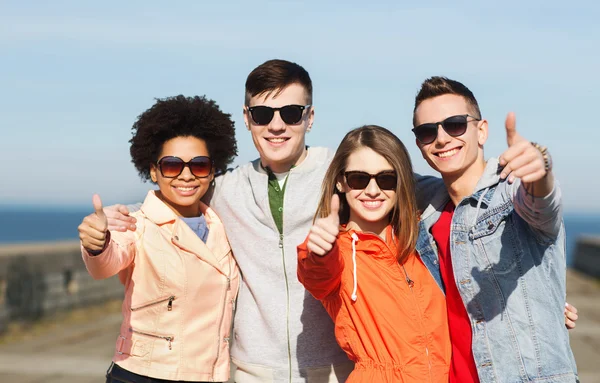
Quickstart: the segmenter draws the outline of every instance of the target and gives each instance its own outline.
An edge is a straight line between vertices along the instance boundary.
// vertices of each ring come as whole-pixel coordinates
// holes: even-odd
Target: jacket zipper
[[[137,311],[141,309],[142,309],[168,301],[167,308],[168,311],[172,311],[172,302],[177,298],[173,295],[171,295],[171,296],[151,302],[145,304],[141,306],[135,307],[131,307],[130,311]]]
[[[422,314],[413,290],[414,282],[409,276],[404,266],[396,262],[401,272],[405,275],[405,279],[408,286],[414,299],[417,310],[419,314],[420,323],[424,323],[423,322]],[[429,370],[430,381],[434,381],[433,380],[431,373],[432,368],[429,353],[427,335],[425,332],[425,350],[427,358]],[[390,253],[393,254],[387,243],[380,237],[374,233],[370,233],[375,236],[381,241],[382,241]]]
[[[406,279],[407,284],[415,301],[415,305],[419,314],[420,323],[423,323],[423,319],[419,304],[417,298],[416,298],[413,290],[414,282],[409,276],[404,267],[404,265],[399,265],[403,269]],[[429,370],[430,381],[434,381],[433,380],[431,373],[432,368],[429,353],[427,335],[425,331],[425,350],[427,358]]]
[[[282,233],[280,233],[279,238],[279,247],[281,250],[283,267],[286,287],[286,293],[287,297],[286,306],[286,325],[288,356],[289,380],[290,383],[292,382],[292,376],[291,353],[290,337],[289,320],[289,286],[287,274],[287,270],[285,260],[285,255],[283,241],[284,237]]]
[[[172,350],[172,344],[171,344],[174,338],[173,336],[167,336],[154,334],[147,332],[136,330],[132,328],[129,328],[130,332],[138,334],[165,340],[168,342],[169,350]]]
[[[217,347],[216,358],[213,364],[212,374],[211,381],[214,381],[214,377],[216,372],[216,367],[220,356],[221,340],[221,329],[224,318],[227,301],[227,293],[231,288],[231,281],[228,275],[227,280],[226,288],[224,292],[224,296],[222,300],[223,302],[223,307],[221,311],[221,315],[219,320],[219,324],[217,336]]]

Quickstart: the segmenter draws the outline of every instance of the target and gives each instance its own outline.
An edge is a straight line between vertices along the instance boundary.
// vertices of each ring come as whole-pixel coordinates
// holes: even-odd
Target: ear
[[[348,192],[349,190],[349,189],[345,182],[344,177],[344,176],[340,175],[342,176],[338,176],[336,184],[336,188],[339,193],[343,193],[344,194]]]
[[[477,127],[478,141],[479,146],[483,147],[483,146],[487,140],[488,136],[488,124],[487,120],[483,119],[485,120],[480,121]]]
[[[250,119],[248,108],[246,105],[243,105],[243,110],[244,122],[247,130],[250,131],[250,124],[249,117]]]
[[[309,116],[308,114],[308,119],[307,132],[309,132],[312,128],[312,127],[314,120],[314,108],[312,105],[310,108]]]
[[[156,166],[157,165],[151,165],[150,172],[151,179],[153,183],[157,183],[157,174],[158,170]]]

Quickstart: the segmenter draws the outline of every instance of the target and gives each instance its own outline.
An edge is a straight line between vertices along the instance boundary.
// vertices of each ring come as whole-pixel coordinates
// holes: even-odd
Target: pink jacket
[[[123,320],[117,341],[113,361],[123,368],[135,373],[159,379],[197,381],[226,381],[229,377],[229,336],[239,283],[239,273],[221,222],[215,213],[205,205],[201,206],[209,228],[209,232],[206,244],[166,205],[150,190],[139,212],[131,214],[137,218],[137,230],[133,232],[112,232],[107,248],[99,256],[92,256],[83,248],[83,259],[91,276],[96,279],[107,278],[117,274],[125,287],[125,296],[122,308]]]

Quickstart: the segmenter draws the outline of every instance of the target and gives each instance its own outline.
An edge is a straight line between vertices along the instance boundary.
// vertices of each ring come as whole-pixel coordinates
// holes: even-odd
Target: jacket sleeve
[[[117,274],[131,265],[135,257],[136,251],[136,243],[134,239],[134,233],[129,232],[119,234],[116,239],[114,234],[109,234],[108,244],[100,254],[94,255],[88,252],[85,248],[81,247],[83,260],[90,275],[95,279],[105,279]]]
[[[514,208],[518,215],[532,228],[538,242],[545,244],[553,242],[558,236],[560,232],[563,220],[562,211],[562,199],[560,187],[558,182],[555,178],[553,190],[546,197],[533,197],[519,180],[512,185],[513,188],[512,193]]]
[[[304,243],[298,246],[298,264],[297,271],[298,279],[311,294],[318,300],[323,300],[338,292],[341,285],[341,276],[344,265],[337,242],[329,253],[324,256],[319,256],[311,252],[307,248],[308,237]]]

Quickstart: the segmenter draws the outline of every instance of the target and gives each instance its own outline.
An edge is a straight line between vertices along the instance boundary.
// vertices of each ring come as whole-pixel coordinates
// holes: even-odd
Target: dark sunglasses
[[[428,123],[422,124],[412,129],[413,132],[418,141],[425,145],[429,144],[435,141],[438,134],[438,126],[441,125],[445,132],[452,137],[457,137],[462,135],[467,131],[468,122],[479,121],[482,119],[466,114],[464,115],[459,115],[451,116],[442,121],[434,123]],[[468,120],[468,118],[472,118],[474,120]]]
[[[160,171],[163,177],[170,178],[178,177],[186,166],[190,169],[190,171],[195,177],[202,178],[206,178],[211,174],[213,162],[208,156],[199,156],[192,158],[189,162],[184,162],[181,158],[173,156],[167,156],[160,159],[157,164]]]
[[[284,122],[289,125],[293,125],[298,124],[301,120],[305,109],[309,108],[311,105],[288,105],[278,108],[274,108],[267,106],[260,106],[248,107],[248,110],[254,122],[258,125],[267,125],[272,121],[275,111],[279,111],[280,116],[283,121]]]
[[[395,190],[397,185],[397,177],[396,172],[392,170],[387,170],[373,175],[363,171],[348,171],[343,173],[345,177],[347,185],[352,189],[357,190],[361,190],[366,188],[373,177],[381,190]]]

